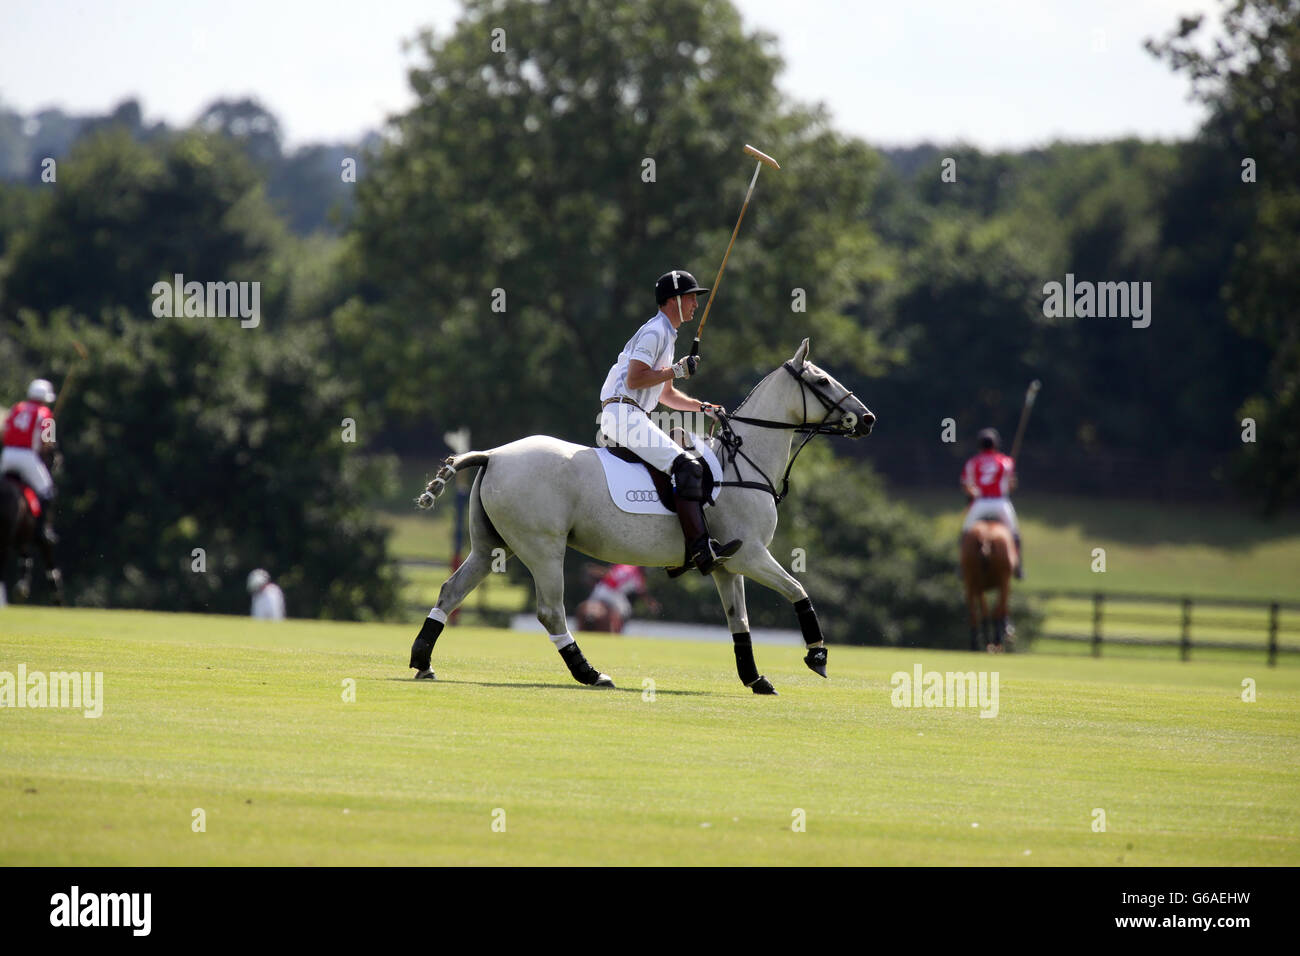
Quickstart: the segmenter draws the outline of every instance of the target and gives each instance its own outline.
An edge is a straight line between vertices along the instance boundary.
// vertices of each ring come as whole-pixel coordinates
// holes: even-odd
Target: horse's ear
[[[792,363],[796,370],[801,370],[808,356],[809,348],[809,339],[805,338],[797,350],[792,359]]]

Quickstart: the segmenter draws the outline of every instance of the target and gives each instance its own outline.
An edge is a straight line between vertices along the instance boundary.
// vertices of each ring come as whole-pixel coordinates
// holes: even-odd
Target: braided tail
[[[469,467],[485,466],[490,458],[487,452],[468,452],[463,454],[448,457],[433,479],[429,481],[424,492],[414,502],[422,510],[428,510],[434,507],[435,502],[459,470]]]

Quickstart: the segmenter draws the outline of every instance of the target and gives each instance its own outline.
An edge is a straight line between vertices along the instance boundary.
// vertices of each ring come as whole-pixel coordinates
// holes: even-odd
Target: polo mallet
[[[64,380],[63,384],[51,413],[51,417],[57,421],[60,410],[68,394],[73,379],[80,364],[89,358],[86,348],[77,340],[73,340],[72,344],[79,357],[78,361],[73,364]]]
[[[1021,446],[1028,418],[1036,399],[1037,394],[1041,387],[1041,382],[1033,379],[1027,390],[1017,431],[1013,443],[1010,457],[1014,460],[1018,460]]]
[[[761,168],[765,164],[779,170],[780,166],[773,158],[750,145],[746,144],[743,149],[745,153],[756,158],[757,162],[744,202],[713,285],[710,292],[710,296],[696,332],[690,355],[698,356],[702,332],[710,311],[712,302],[716,299],[722,275],[751,197]],[[678,301],[680,315],[680,295]]]

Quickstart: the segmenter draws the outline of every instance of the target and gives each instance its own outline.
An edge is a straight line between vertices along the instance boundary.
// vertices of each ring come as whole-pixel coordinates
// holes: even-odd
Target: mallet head
[[[760,162],[779,170],[780,166],[772,157],[760,151],[751,145],[745,143],[744,152],[755,158]]]

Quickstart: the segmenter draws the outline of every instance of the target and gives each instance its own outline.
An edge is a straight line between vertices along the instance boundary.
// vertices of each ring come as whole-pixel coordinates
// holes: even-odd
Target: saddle
[[[6,472],[2,477],[13,483],[21,493],[25,499],[33,518],[39,518],[42,512],[41,502],[34,490],[25,483],[16,472]]]
[[[676,500],[671,477],[655,468],[642,459],[631,449],[621,446],[609,444],[604,449],[616,458],[629,463],[642,465],[649,474],[660,502],[667,510],[673,513],[677,512]],[[695,450],[694,436],[679,427],[673,427],[668,436],[677,444],[688,452]],[[715,479],[710,467],[704,466],[704,492],[707,501],[713,498]]]

